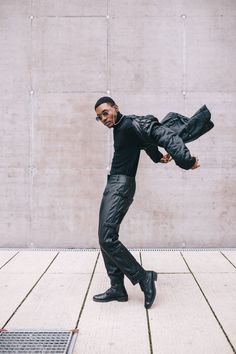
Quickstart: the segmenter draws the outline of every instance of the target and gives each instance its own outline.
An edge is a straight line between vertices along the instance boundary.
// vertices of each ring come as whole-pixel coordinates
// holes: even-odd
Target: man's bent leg
[[[129,208],[132,202],[135,189],[135,181],[128,183],[125,179],[125,183],[121,183],[125,176],[119,175],[117,176],[111,176],[111,178],[105,189],[101,205],[99,220],[99,240],[108,274],[118,274],[120,270],[129,278],[134,285],[139,282],[141,289],[144,293],[144,304],[145,308],[150,308],[155,300],[156,294],[155,282],[157,279],[157,273],[152,271],[145,271],[123,244],[118,240],[119,236],[119,227],[122,220]],[[104,302],[116,300],[119,301],[128,301],[128,295],[124,287],[123,283],[118,283],[114,285],[104,293],[93,296],[94,301]]]
[[[124,245],[118,240],[119,236],[118,232],[120,224],[129,208],[132,202],[135,191],[135,180],[130,177],[119,175],[115,176],[111,176],[105,189],[100,209],[99,232],[99,240],[101,248],[105,254],[109,257],[112,263],[107,262],[108,267],[107,271],[109,276],[109,264],[115,264],[119,270],[127,276],[133,284],[138,283],[145,275],[145,271],[141,265],[136,260]]]
[[[111,259],[105,252],[101,247],[101,251],[103,258],[107,273],[111,281],[111,285],[113,285],[124,282],[124,274],[116,265]]]

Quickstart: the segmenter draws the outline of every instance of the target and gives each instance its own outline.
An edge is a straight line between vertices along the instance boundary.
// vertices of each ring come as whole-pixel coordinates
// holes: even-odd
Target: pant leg
[[[108,275],[111,280],[111,285],[114,285],[122,282],[123,284],[124,278],[124,274],[112,260],[105,252],[101,247],[101,251],[103,258],[106,270]]]
[[[104,192],[99,215],[99,241],[102,253],[106,255],[104,260],[108,275],[112,282],[117,280],[116,275],[120,277],[122,273],[126,275],[134,285],[142,279],[145,273],[145,271],[128,250],[119,240],[119,230],[120,224],[128,210],[132,202],[135,191],[135,180],[130,178],[122,182],[118,179],[111,178],[108,182]]]
[[[111,280],[111,285],[113,285],[124,281],[124,274],[121,270],[107,254],[103,248],[101,248],[101,251],[106,269],[107,271],[107,273]],[[102,210],[104,206],[102,200],[100,211],[100,218],[99,218],[101,221],[101,210]],[[109,188],[109,183],[105,189],[104,195],[107,195],[107,191]],[[123,217],[120,221],[121,224]]]

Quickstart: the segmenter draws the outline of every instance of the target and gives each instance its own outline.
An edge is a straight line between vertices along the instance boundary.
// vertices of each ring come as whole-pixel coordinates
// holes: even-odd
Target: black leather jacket
[[[163,147],[171,156],[179,167],[188,170],[193,166],[196,160],[195,157],[192,157],[189,150],[186,146],[185,143],[195,140],[208,131],[213,128],[214,124],[211,120],[211,114],[207,107],[204,105],[190,118],[189,118],[173,112],[169,113],[160,123],[157,118],[151,115],[143,116],[134,116],[136,115],[129,116],[131,119],[136,132],[142,140],[144,145],[144,149],[154,162],[159,162],[163,155],[158,150],[157,146]]]

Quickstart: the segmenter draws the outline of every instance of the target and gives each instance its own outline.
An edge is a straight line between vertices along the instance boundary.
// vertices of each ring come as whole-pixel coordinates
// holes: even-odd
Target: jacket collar
[[[115,125],[114,123],[114,127],[118,125],[121,121],[123,119],[124,115],[122,115],[119,111],[117,114],[117,119]]]

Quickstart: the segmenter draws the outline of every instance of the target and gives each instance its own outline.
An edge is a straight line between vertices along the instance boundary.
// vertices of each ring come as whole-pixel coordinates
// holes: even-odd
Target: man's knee
[[[102,249],[107,250],[113,249],[114,245],[118,238],[118,226],[119,225],[106,223],[103,227],[100,228],[99,233],[99,243]]]

